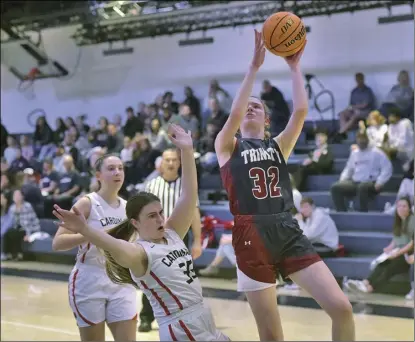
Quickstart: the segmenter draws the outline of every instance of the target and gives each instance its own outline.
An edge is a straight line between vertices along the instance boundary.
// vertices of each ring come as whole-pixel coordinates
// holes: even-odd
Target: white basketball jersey
[[[111,207],[101,196],[94,192],[86,195],[91,200],[91,207],[90,214],[87,220],[88,225],[93,228],[103,230],[108,230],[126,220],[126,201],[118,197],[120,205],[116,208]],[[90,243],[86,243],[79,246],[77,258],[77,264],[90,264],[104,266],[105,264],[105,257],[95,246]]]
[[[157,244],[137,239],[137,243],[143,246],[148,256],[148,268],[146,274],[142,277],[138,278],[131,273],[133,279],[148,298],[153,309],[155,318],[159,321],[164,317],[173,315],[185,309],[198,304],[203,303],[202,288],[193,267],[193,260],[186,246],[183,241],[175,231],[167,229],[165,234],[168,244]]]

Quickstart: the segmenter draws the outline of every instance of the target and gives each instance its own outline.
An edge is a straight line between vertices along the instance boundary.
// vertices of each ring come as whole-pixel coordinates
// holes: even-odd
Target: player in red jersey
[[[351,341],[355,339],[355,328],[351,304],[337,283],[331,272],[314,250],[311,244],[304,235],[290,212],[293,206],[292,191],[286,163],[301,132],[308,109],[308,102],[299,62],[305,48],[294,55],[285,59],[290,69],[292,78],[294,110],[286,129],[275,138],[266,137],[267,110],[261,100],[251,96],[256,74],[264,61],[265,49],[260,33],[255,30],[255,49],[253,59],[233,104],[229,118],[215,141],[215,147],[217,154],[223,183],[228,193],[231,211],[234,216],[233,241],[238,267],[238,291],[245,292],[256,321],[261,341],[271,341],[283,340],[283,332],[276,302],[276,280],[277,272],[291,279],[310,294],[331,317],[333,341]],[[240,136],[236,137],[239,130]]]

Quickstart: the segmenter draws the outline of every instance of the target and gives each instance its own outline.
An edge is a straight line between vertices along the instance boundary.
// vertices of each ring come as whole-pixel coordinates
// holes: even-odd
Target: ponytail
[[[123,285],[127,284],[132,285],[136,288],[139,289],[139,288],[135,281],[133,280],[129,269],[119,265],[108,251],[103,251],[106,261],[105,267],[107,275],[113,283]],[[135,227],[127,219],[123,222],[115,227],[107,231],[109,235],[117,239],[120,239],[125,241],[129,241],[136,233]]]

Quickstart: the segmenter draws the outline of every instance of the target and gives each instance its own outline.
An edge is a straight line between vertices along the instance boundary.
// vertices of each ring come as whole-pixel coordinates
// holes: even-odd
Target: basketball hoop
[[[19,84],[18,89],[18,91],[25,94],[26,98],[31,99],[35,97],[33,85],[35,80],[37,76],[41,74],[39,69],[37,67],[33,67],[29,72]]]

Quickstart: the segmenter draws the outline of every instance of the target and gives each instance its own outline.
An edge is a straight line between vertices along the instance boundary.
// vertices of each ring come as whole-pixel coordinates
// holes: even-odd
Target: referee
[[[179,174],[180,162],[179,150],[169,148],[163,152],[160,170],[161,174],[147,183],[145,191],[149,192],[160,198],[166,220],[171,215],[181,193],[181,185],[182,181]],[[191,249],[191,254],[194,259],[198,258],[202,254],[201,239],[201,221],[198,203],[195,203],[194,218],[191,227],[193,234],[193,243]],[[138,332],[147,332],[151,331],[151,325],[154,320],[154,316],[152,308],[146,296],[142,294],[142,309],[140,313],[140,324],[138,328]],[[187,233],[183,240],[187,247],[189,244],[189,238]]]

